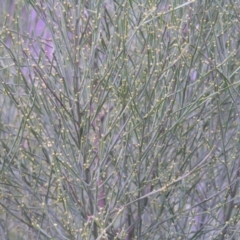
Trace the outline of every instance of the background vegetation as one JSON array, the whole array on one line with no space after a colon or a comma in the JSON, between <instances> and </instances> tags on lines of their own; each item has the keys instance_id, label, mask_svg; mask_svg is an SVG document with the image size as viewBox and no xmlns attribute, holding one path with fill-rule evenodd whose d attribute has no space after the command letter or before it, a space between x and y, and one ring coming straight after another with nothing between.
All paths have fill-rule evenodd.
<instances>
[{"instance_id":1,"label":"background vegetation","mask_svg":"<svg viewBox=\"0 0 240 240\"><path fill-rule=\"evenodd\" d=\"M102 239L157 239L192 239L239 239L240 233L239 211L240 205L239 187L240 165L239 73L240 41L240 2L231 0L157 0L98 0L27 0L1 0L0 71L0 239L7 239Z\"/></svg>"}]
</instances>

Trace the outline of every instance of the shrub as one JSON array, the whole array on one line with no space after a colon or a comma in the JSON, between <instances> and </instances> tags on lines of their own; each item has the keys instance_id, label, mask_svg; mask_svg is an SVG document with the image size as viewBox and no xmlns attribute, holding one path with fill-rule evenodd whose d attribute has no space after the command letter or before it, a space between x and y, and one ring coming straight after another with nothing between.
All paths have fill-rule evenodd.
<instances>
[{"instance_id":1,"label":"shrub","mask_svg":"<svg viewBox=\"0 0 240 240\"><path fill-rule=\"evenodd\" d=\"M181 0L169 1L52 0L46 1L40 0L16 1L2 1L0 53L0 86L1 118L0 123L1 173L0 177L1 189L1 214L0 229L1 239L170 239L239 239L239 178L240 174L239 143L239 53L239 17L240 9L237 1L185 1Z\"/></svg>"}]
</instances>

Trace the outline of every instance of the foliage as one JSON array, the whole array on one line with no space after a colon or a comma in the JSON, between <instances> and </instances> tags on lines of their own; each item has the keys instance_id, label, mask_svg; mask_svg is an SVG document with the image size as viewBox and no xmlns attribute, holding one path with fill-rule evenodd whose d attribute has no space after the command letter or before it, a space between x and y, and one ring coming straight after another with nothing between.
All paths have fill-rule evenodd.
<instances>
[{"instance_id":1,"label":"foliage","mask_svg":"<svg viewBox=\"0 0 240 240\"><path fill-rule=\"evenodd\" d=\"M240 10L238 1L227 0L223 1L145 0L138 1L92 0L50 0L6 1L2 0L0 54L0 117L0 182L1 186L0 205L0 229L1 239L169 239L237 239L240 234L239 214L240 136L239 102Z\"/></svg>"}]
</instances>

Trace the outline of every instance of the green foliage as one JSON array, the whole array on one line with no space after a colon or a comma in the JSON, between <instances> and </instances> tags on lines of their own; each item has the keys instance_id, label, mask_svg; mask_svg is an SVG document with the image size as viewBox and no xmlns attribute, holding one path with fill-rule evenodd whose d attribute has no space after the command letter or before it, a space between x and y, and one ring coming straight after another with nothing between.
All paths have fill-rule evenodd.
<instances>
[{"instance_id":1,"label":"green foliage","mask_svg":"<svg viewBox=\"0 0 240 240\"><path fill-rule=\"evenodd\" d=\"M1 187L0 202L0 239L117 239L190 239L236 239L240 236L239 213L240 124L239 113L239 58L240 54L239 17L240 9L238 1L189 1L179 0L165 1L59 0L50 0L2 1L0 43L0 180Z\"/></svg>"}]
</instances>

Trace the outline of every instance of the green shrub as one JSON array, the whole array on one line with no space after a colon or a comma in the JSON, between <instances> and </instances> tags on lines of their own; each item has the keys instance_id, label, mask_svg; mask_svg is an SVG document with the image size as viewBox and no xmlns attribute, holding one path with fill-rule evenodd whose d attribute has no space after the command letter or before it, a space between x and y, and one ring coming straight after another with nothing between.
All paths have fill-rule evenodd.
<instances>
[{"instance_id":1,"label":"green shrub","mask_svg":"<svg viewBox=\"0 0 240 240\"><path fill-rule=\"evenodd\" d=\"M157 1L143 0L139 1L89 0L48 0L8 1L2 0L0 51L0 171L1 194L0 199L0 239L127 239L190 239L236 239L240 236L239 207L240 146L239 141L239 103L240 9L238 1L199 1L167 0Z\"/></svg>"}]
</instances>

